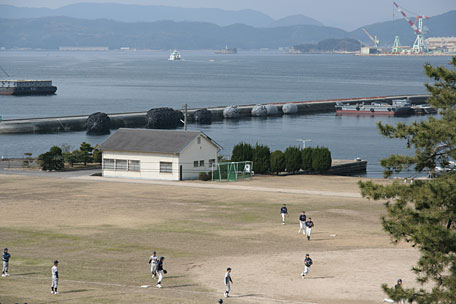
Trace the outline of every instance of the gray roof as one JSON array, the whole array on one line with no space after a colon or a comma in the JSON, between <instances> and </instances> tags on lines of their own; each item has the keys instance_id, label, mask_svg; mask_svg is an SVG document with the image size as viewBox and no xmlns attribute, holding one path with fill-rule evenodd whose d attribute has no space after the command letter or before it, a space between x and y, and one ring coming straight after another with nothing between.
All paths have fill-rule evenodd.
<instances>
[{"instance_id":1,"label":"gray roof","mask_svg":"<svg viewBox=\"0 0 456 304\"><path fill-rule=\"evenodd\" d=\"M221 148L218 144L202 132L170 130L146 129L135 129L121 128L112 135L104 142L100 146L101 150L118 151L143 152L154 153L172 153L174 154L182 152L194 139L201 135L206 138L219 149Z\"/></svg>"}]
</instances>

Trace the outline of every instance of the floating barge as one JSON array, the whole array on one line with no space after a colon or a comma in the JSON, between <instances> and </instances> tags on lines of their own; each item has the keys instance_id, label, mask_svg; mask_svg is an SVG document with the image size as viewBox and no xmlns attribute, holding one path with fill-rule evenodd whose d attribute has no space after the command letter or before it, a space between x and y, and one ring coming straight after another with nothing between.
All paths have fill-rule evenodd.
<instances>
[{"instance_id":1,"label":"floating barge","mask_svg":"<svg viewBox=\"0 0 456 304\"><path fill-rule=\"evenodd\" d=\"M52 85L52 81L48 80L0 80L0 95L51 95L56 93L57 87Z\"/></svg>"}]
</instances>

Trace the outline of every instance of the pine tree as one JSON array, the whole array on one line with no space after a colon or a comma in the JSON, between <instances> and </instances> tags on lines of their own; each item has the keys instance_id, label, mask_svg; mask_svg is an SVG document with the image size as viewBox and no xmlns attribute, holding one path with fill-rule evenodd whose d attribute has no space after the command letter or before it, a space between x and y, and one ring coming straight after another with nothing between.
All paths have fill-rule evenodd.
<instances>
[{"instance_id":1,"label":"pine tree","mask_svg":"<svg viewBox=\"0 0 456 304\"><path fill-rule=\"evenodd\" d=\"M360 182L361 192L363 196L377 200L385 200L386 214L382 219L384 230L391 235L393 242L405 241L418 248L421 254L417 264L413 269L420 284L429 284L433 288L404 289L399 292L393 287L382 286L385 292L394 300L404 298L413 303L433 303L452 304L456 303L456 170L450 170L430 180L418 180L411 184L405 184L397 181L390 185L381 185L370 182ZM414 150L414 156L392 155L381 162L386 177L410 168L422 173L434 174L437 166L447 168L456 158L456 70L425 65L426 75L434 80L432 84L427 83L426 86L431 95L427 102L439 111L440 116L407 125L400 123L395 126L379 124L380 133L388 137L406 140L408 148ZM453 57L451 64L456 67L456 57Z\"/></svg>"}]
</instances>

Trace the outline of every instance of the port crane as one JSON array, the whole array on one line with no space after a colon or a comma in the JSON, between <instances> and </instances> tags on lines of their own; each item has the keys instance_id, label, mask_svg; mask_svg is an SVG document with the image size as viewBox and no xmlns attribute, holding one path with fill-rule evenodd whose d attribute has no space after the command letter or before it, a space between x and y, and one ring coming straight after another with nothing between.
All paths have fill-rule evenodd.
<instances>
[{"instance_id":1,"label":"port crane","mask_svg":"<svg viewBox=\"0 0 456 304\"><path fill-rule=\"evenodd\" d=\"M430 19L430 17L421 15L417 15L415 18L415 22L411 22L413 21L405 14L404 9L401 8L397 3L393 1L393 4L406 20L412 28L417 36L415 41L411 50L412 53L420 54L428 52L428 47L424 39L424 36L423 19Z\"/></svg>"},{"instance_id":2,"label":"port crane","mask_svg":"<svg viewBox=\"0 0 456 304\"><path fill-rule=\"evenodd\" d=\"M363 32L371 39L374 44L375 48L378 48L379 40L378 41L377 36L372 37L368 31L364 28L362 28Z\"/></svg>"}]
</instances>

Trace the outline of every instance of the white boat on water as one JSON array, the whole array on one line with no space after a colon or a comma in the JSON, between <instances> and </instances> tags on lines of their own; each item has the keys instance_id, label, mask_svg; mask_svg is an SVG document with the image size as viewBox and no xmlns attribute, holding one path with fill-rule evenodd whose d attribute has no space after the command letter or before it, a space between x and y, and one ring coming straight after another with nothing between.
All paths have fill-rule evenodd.
<instances>
[{"instance_id":1,"label":"white boat on water","mask_svg":"<svg viewBox=\"0 0 456 304\"><path fill-rule=\"evenodd\" d=\"M174 50L170 55L169 59L168 60L172 61L181 60L181 56L179 52L176 50Z\"/></svg>"}]
</instances>

